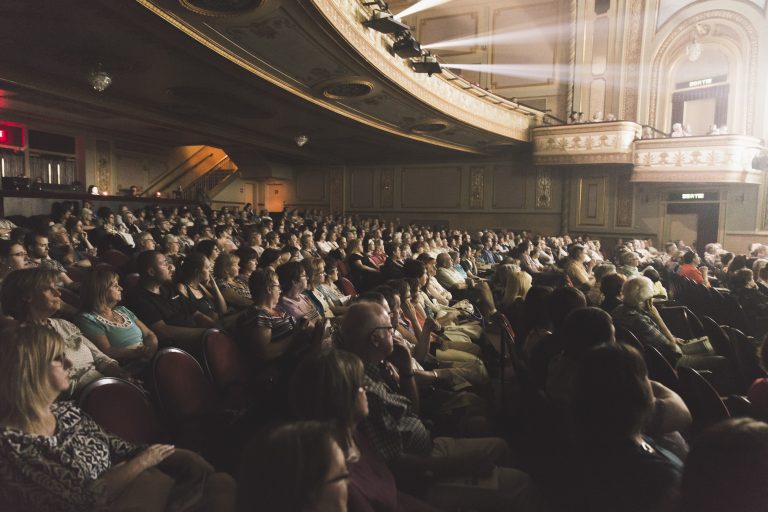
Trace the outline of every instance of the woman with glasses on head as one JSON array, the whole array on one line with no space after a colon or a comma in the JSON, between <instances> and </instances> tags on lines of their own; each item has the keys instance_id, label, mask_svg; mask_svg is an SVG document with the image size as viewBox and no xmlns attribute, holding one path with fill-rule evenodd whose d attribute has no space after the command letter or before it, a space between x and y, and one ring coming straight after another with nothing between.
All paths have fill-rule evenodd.
<instances>
[{"instance_id":1,"label":"woman with glasses on head","mask_svg":"<svg viewBox=\"0 0 768 512\"><path fill-rule=\"evenodd\" d=\"M357 428L358 424L368 416L368 402L366 394L366 380L362 361L354 354L338 350L328 350L305 357L294 373L290 387L289 400L294 416L300 420L315 420L329 423L335 429L335 437L347 461L349 484L347 505L350 512L367 511L389 512L404 511L428 511L433 509L419 500L399 492L395 480L384 459Z\"/></svg>"},{"instance_id":2,"label":"woman with glasses on head","mask_svg":"<svg viewBox=\"0 0 768 512\"><path fill-rule=\"evenodd\" d=\"M75 323L86 336L106 355L123 363L131 373L139 373L145 368L158 348L158 340L155 334L126 307L118 305L122 299L122 288L119 284L119 277L116 273L102 269L96 269L88 276L81 290L81 312L75 319Z\"/></svg>"}]
</instances>

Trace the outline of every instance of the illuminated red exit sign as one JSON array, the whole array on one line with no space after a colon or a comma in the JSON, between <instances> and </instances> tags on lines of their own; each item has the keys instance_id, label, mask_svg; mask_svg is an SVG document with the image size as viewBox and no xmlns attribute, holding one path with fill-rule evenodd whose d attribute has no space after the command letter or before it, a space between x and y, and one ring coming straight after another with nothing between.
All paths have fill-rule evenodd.
<instances>
[{"instance_id":1,"label":"illuminated red exit sign","mask_svg":"<svg viewBox=\"0 0 768 512\"><path fill-rule=\"evenodd\" d=\"M4 141L5 139L5 131L0 129L0 141Z\"/></svg>"}]
</instances>

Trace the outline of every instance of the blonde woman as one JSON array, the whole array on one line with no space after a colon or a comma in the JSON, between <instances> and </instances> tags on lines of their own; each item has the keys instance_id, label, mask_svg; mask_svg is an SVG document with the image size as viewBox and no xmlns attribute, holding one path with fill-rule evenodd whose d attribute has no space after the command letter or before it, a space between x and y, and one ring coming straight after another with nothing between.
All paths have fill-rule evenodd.
<instances>
[{"instance_id":1,"label":"blonde woman","mask_svg":"<svg viewBox=\"0 0 768 512\"><path fill-rule=\"evenodd\" d=\"M65 340L56 332L43 326L26 324L21 327L3 332L0 350L0 473L3 483L0 487L0 510L54 510L63 512L112 508L121 511L128 505L140 502L142 510L151 511L163 510L173 495L175 480L155 467L167 470L187 470L205 482L201 504L212 510L234 511L235 484L228 476L213 473L213 468L197 455L166 445L136 446L104 431L70 402L56 401L60 394L70 389L69 372L73 363L66 356Z\"/></svg>"},{"instance_id":2,"label":"blonde woman","mask_svg":"<svg viewBox=\"0 0 768 512\"><path fill-rule=\"evenodd\" d=\"M126 307L118 305L122 299L122 288L117 274L108 270L97 269L92 271L81 290L81 312L75 319L75 323L80 329L104 354L125 364L131 363L130 368L139 371L150 361L158 347L158 340L155 334Z\"/></svg>"},{"instance_id":3,"label":"blonde woman","mask_svg":"<svg viewBox=\"0 0 768 512\"><path fill-rule=\"evenodd\" d=\"M513 270L507 274L502 303L503 308L506 310L512 307L515 302L524 300L527 293L530 289L532 284L532 276L527 272L520 270Z\"/></svg>"},{"instance_id":4,"label":"blonde woman","mask_svg":"<svg viewBox=\"0 0 768 512\"><path fill-rule=\"evenodd\" d=\"M215 261L214 266L214 277L219 288L227 304L236 309L244 309L252 305L251 293L248 286L236 279L240 271L239 264L240 258L236 255L223 251Z\"/></svg>"}]
</instances>

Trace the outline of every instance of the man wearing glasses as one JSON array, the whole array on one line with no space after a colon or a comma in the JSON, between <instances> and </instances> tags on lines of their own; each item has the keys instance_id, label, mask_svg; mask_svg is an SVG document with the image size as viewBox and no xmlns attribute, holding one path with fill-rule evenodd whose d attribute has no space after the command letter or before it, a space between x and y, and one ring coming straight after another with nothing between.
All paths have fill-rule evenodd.
<instances>
[{"instance_id":1,"label":"man wearing glasses","mask_svg":"<svg viewBox=\"0 0 768 512\"><path fill-rule=\"evenodd\" d=\"M518 470L501 466L508 457L508 447L503 439L495 438L464 439L441 437L434 438L419 417L419 396L411 364L411 356L406 347L393 341L393 329L388 312L382 305L370 302L353 304L345 315L340 331L340 341L342 348L356 354L364 363L366 392L370 413L360 426L361 431L387 462L396 476L413 479L415 474L434 478L435 484L425 491L433 505L443 509L458 508L479 508L485 510L537 510L538 502L527 475ZM388 370L390 364L397 371L393 379Z\"/></svg>"}]
</instances>

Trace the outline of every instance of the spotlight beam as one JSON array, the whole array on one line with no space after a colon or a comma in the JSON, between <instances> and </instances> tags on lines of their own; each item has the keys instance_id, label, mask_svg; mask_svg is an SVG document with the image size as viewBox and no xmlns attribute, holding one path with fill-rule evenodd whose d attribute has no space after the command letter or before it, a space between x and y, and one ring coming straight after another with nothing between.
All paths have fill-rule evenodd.
<instances>
[{"instance_id":1,"label":"spotlight beam","mask_svg":"<svg viewBox=\"0 0 768 512\"><path fill-rule=\"evenodd\" d=\"M542 81L554 78L558 75L567 76L574 70L571 66L561 65L517 64L477 64L447 63L443 62L442 67L450 69L455 69L505 76ZM605 72L604 76L612 79L621 77L621 71L620 67L609 67ZM591 69L589 65L577 66L576 73L576 77L585 76L589 76Z\"/></svg>"},{"instance_id":2,"label":"spotlight beam","mask_svg":"<svg viewBox=\"0 0 768 512\"><path fill-rule=\"evenodd\" d=\"M441 49L461 47L468 47L479 45L525 43L529 44L533 41L538 41L543 42L553 36L559 35L561 31L561 26L551 26L549 27L539 27L496 34L492 33L484 34L479 36L467 37L431 43L422 46L426 49Z\"/></svg>"},{"instance_id":3,"label":"spotlight beam","mask_svg":"<svg viewBox=\"0 0 768 512\"><path fill-rule=\"evenodd\" d=\"M407 8L394 16L397 20L407 16L447 3L452 0L420 0L415 4Z\"/></svg>"}]
</instances>

